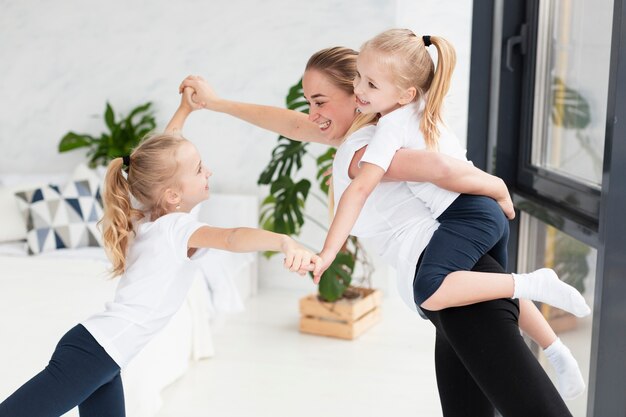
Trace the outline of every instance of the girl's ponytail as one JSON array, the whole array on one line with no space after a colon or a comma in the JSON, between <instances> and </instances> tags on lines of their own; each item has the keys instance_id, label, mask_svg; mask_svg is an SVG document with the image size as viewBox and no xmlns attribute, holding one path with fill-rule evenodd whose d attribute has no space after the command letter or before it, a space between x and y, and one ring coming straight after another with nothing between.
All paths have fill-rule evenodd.
<instances>
[{"instance_id":1,"label":"girl's ponytail","mask_svg":"<svg viewBox=\"0 0 626 417\"><path fill-rule=\"evenodd\" d=\"M424 136L426 144L429 149L437 149L437 142L439 138L440 132L438 128L438 124L443 122L442 113L443 101L449 89L452 75L456 62L456 54L452 45L443 38L435 36L429 36L430 44L436 47L438 56L437 64L430 85L426 91L424 113L420 124L420 128Z\"/></svg>"},{"instance_id":2,"label":"girl's ponytail","mask_svg":"<svg viewBox=\"0 0 626 417\"><path fill-rule=\"evenodd\" d=\"M142 216L141 212L132 208L131 203L131 197L129 184L122 171L123 165L123 158L116 158L109 163L104 182L103 198L104 204L104 212L103 217L100 222L102 226L103 242L113 266L112 273L115 276L120 275L125 271L126 261L126 253L133 230L133 220Z\"/></svg>"}]
</instances>

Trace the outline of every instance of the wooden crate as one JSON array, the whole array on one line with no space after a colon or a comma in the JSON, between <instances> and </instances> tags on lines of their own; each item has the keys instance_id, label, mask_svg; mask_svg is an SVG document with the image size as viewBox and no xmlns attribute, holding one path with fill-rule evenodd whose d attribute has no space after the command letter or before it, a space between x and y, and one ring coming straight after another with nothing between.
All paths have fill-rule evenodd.
<instances>
[{"instance_id":1,"label":"wooden crate","mask_svg":"<svg viewBox=\"0 0 626 417\"><path fill-rule=\"evenodd\" d=\"M300 312L301 316L299 328L301 332L306 333L333 337L351 340L356 338L381 320L380 307L382 295L379 290L364 288L353 288L361 293L361 297L352 300L342 299L335 302L325 302L320 300L316 293L300 299Z\"/></svg>"}]
</instances>

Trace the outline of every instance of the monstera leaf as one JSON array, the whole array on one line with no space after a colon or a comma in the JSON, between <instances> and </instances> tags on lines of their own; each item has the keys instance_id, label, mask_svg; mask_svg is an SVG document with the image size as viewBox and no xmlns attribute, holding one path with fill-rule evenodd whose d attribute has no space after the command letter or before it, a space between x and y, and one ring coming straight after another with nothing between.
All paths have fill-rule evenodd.
<instances>
[{"instance_id":1,"label":"monstera leaf","mask_svg":"<svg viewBox=\"0 0 626 417\"><path fill-rule=\"evenodd\" d=\"M325 153L318 157L316 161L318 167L317 178L320 188L324 193L324 194L328 195L329 189L328 181L332 174L331 170L334 156L336 152L336 149L331 147Z\"/></svg>"},{"instance_id":2,"label":"monstera leaf","mask_svg":"<svg viewBox=\"0 0 626 417\"><path fill-rule=\"evenodd\" d=\"M270 194L263 202L261 208L261 224L264 229L286 234L291 235L299 235L304 219L302 210L311 185L310 181L303 179L296 183L288 176L281 176L271 184Z\"/></svg>"},{"instance_id":3,"label":"monstera leaf","mask_svg":"<svg viewBox=\"0 0 626 417\"><path fill-rule=\"evenodd\" d=\"M305 156L309 155L308 143L293 141L283 136L279 136L269 162L260 175L258 184L270 185L270 194L262 201L260 223L264 229L291 235L298 235L306 220L319 226L327 233L327 228L322 222L306 214L304 210L308 196L312 195L319 201L325 204L327 199L314 193L309 193L312 182L304 178L297 182L292 180L301 170ZM326 301L334 301L342 297L346 289L350 286L357 258L360 266L369 264L363 250L360 250L356 238L349 238L351 245L344 248L321 278L319 286L319 296ZM329 188L326 183L330 175L329 171L336 150L331 148L315 159L317 168L316 177L321 192L327 196ZM309 107L304 97L301 80L290 88L286 98L287 109L308 113ZM275 253L266 252L266 256L271 256Z\"/></svg>"},{"instance_id":4,"label":"monstera leaf","mask_svg":"<svg viewBox=\"0 0 626 417\"><path fill-rule=\"evenodd\" d=\"M346 289L350 286L352 274L355 266L355 258L353 254L348 252L339 252L330 267L322 274L319 285L319 292L321 297L326 301L331 302L341 298Z\"/></svg>"}]
</instances>

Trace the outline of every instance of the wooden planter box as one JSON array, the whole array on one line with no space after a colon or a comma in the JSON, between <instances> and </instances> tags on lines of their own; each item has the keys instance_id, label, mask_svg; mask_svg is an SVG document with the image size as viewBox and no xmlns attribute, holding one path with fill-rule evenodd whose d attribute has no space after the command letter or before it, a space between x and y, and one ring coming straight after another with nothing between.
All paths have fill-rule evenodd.
<instances>
[{"instance_id":1,"label":"wooden planter box","mask_svg":"<svg viewBox=\"0 0 626 417\"><path fill-rule=\"evenodd\" d=\"M342 299L335 302L325 302L320 300L316 293L300 299L300 320L299 331L306 333L327 336L351 340L356 338L372 326L380 321L381 291L367 288L353 288L361 293L361 297L352 300Z\"/></svg>"}]
</instances>

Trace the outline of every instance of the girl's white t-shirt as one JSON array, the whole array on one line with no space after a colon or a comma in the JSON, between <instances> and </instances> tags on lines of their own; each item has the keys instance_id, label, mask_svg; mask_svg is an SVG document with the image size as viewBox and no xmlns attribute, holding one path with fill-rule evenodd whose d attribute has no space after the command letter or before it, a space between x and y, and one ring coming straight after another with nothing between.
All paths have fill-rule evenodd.
<instances>
[{"instance_id":1,"label":"girl's white t-shirt","mask_svg":"<svg viewBox=\"0 0 626 417\"><path fill-rule=\"evenodd\" d=\"M188 213L170 213L159 218L155 221L138 223L136 235L128 251L126 271L120 278L113 301L106 303L104 311L90 317L81 323L121 368L125 367L132 358L163 328L182 305L195 277L200 271L194 261L206 253L207 249L199 249L190 259L187 255L188 241L192 234L201 227L206 225L198 221Z\"/></svg>"},{"instance_id":2,"label":"girl's white t-shirt","mask_svg":"<svg viewBox=\"0 0 626 417\"><path fill-rule=\"evenodd\" d=\"M397 270L397 285L400 296L412 311L418 311L413 298L413 282L417 261L439 225L423 202L414 195L407 182L381 182L374 189L367 200L350 234L363 239L374 247L382 258ZM351 182L348 171L353 156L356 151L369 144L376 130L376 126L366 126L349 136L337 150L333 164L333 184L336 210L341 197Z\"/></svg>"},{"instance_id":3,"label":"girl's white t-shirt","mask_svg":"<svg viewBox=\"0 0 626 417\"><path fill-rule=\"evenodd\" d=\"M386 172L396 152L401 148L421 150L427 149L424 137L420 129L420 123L422 112L418 103L410 103L380 118L376 126L376 130L361 161L375 164ZM434 218L438 218L450 205L457 198L459 194L441 188L431 183L425 182L409 182L409 187L417 198L421 199L431 211ZM466 150L460 143L457 137L444 126L439 125L440 135L438 142L438 151L447 155L466 161Z\"/></svg>"}]
</instances>

